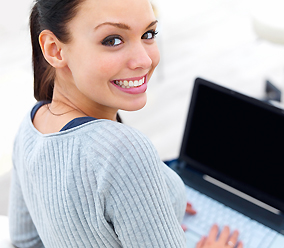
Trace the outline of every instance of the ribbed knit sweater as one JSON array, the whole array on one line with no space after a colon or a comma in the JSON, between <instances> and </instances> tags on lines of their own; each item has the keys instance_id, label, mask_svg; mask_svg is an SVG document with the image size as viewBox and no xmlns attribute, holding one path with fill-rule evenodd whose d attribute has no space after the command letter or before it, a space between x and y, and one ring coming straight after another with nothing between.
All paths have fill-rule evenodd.
<instances>
[{"instance_id":1,"label":"ribbed knit sweater","mask_svg":"<svg viewBox=\"0 0 284 248\"><path fill-rule=\"evenodd\" d=\"M180 224L185 212L186 200L184 184L178 176L160 160L150 141L140 132L123 124L107 120L95 120L63 132L48 134L42 134L34 128L29 112L21 125L15 141L13 156L13 172L9 212L11 240L14 245L21 248L30 247L63 248L90 247L110 247L114 248L123 247L142 248L159 247L180 248L185 247L185 237Z\"/></svg>"}]
</instances>

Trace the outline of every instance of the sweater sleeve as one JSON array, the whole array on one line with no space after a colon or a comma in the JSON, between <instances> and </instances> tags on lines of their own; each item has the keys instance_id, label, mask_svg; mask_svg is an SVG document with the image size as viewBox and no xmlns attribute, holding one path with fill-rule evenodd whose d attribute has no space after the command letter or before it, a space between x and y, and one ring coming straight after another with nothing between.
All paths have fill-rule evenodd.
<instances>
[{"instance_id":1,"label":"sweater sleeve","mask_svg":"<svg viewBox=\"0 0 284 248\"><path fill-rule=\"evenodd\" d=\"M17 169L13 168L10 197L9 210L9 218L10 234L12 242L15 247L42 248L44 247L36 229L30 215L23 196L22 191L17 173Z\"/></svg>"},{"instance_id":2,"label":"sweater sleeve","mask_svg":"<svg viewBox=\"0 0 284 248\"><path fill-rule=\"evenodd\" d=\"M159 247L180 248L185 247L185 236L174 210L169 194L168 188L165 182L162 169L163 164L159 158L154 148L147 138L138 131L128 128L122 128L118 125L112 125L110 129L104 131L104 138L99 142L104 148L104 156L100 156L102 160L106 162L103 179L104 185L104 194L106 209L105 217L112 224L115 232L123 247L141 247L139 248Z\"/></svg>"}]
</instances>

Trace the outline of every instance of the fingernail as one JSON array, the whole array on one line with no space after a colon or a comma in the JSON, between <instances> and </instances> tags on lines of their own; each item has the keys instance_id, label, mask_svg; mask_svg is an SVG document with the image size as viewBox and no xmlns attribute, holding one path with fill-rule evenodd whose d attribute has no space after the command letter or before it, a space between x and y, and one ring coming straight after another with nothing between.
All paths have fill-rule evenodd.
<instances>
[{"instance_id":1,"label":"fingernail","mask_svg":"<svg viewBox=\"0 0 284 248\"><path fill-rule=\"evenodd\" d=\"M181 226L184 232L188 229L187 228L186 226L182 224Z\"/></svg>"}]
</instances>

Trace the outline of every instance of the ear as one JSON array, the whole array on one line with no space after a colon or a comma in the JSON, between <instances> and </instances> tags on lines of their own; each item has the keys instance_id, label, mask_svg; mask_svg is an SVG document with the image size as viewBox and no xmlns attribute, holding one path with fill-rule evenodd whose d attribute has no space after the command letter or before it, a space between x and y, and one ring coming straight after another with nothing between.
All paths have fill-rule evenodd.
<instances>
[{"instance_id":1,"label":"ear","mask_svg":"<svg viewBox=\"0 0 284 248\"><path fill-rule=\"evenodd\" d=\"M55 68L62 68L67 65L63 56L62 48L62 44L52 32L48 30L44 30L40 33L39 37L39 41L42 52L45 58L49 64Z\"/></svg>"}]
</instances>

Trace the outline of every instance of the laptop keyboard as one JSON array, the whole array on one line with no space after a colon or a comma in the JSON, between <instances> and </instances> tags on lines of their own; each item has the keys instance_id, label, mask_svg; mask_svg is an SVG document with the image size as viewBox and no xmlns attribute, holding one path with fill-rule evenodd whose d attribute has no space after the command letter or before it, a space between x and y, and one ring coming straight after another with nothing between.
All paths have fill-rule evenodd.
<instances>
[{"instance_id":1,"label":"laptop keyboard","mask_svg":"<svg viewBox=\"0 0 284 248\"><path fill-rule=\"evenodd\" d=\"M217 224L221 228L227 225L230 227L230 230L238 230L240 234L239 240L243 241L244 247L255 248L266 248L270 245L277 234L277 232L261 224L238 212L207 196L187 186L186 187L187 197L189 201L197 212L197 214L193 216L187 214L184 218L183 223L188 227L187 232L193 232L201 237L208 234L210 229L213 224Z\"/></svg>"}]
</instances>

